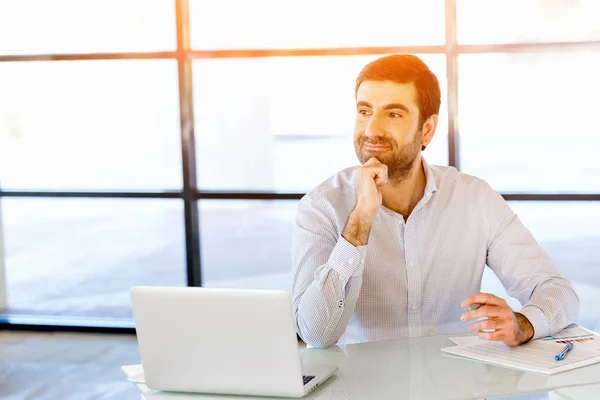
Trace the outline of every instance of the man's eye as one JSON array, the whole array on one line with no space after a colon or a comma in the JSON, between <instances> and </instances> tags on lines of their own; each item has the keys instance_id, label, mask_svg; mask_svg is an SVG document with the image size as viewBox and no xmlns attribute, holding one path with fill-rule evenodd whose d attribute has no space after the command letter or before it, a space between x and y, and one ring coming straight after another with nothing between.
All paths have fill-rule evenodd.
<instances>
[{"instance_id":1,"label":"man's eye","mask_svg":"<svg viewBox=\"0 0 600 400\"><path fill-rule=\"evenodd\" d=\"M358 113L364 116L369 115L369 111L367 110L358 110Z\"/></svg>"},{"instance_id":2,"label":"man's eye","mask_svg":"<svg viewBox=\"0 0 600 400\"><path fill-rule=\"evenodd\" d=\"M393 118L398 118L403 117L398 113L392 112L391 111L388 115Z\"/></svg>"}]
</instances>

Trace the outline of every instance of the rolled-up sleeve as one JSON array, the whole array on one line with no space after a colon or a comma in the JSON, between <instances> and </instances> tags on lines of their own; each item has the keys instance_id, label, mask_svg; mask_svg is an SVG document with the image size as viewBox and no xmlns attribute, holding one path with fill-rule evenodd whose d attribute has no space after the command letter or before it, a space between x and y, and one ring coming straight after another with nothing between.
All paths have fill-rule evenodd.
<instances>
[{"instance_id":1,"label":"rolled-up sleeve","mask_svg":"<svg viewBox=\"0 0 600 400\"><path fill-rule=\"evenodd\" d=\"M499 278L510 296L517 298L524 306L520 311L531 323L534 329L534 339L552 334L575 322L578 316L580 304L579 299L571 283L560 274L553 262L501 196L486 184L482 191L483 208L485 213L488 237L487 264Z\"/></svg>"}]
</instances>

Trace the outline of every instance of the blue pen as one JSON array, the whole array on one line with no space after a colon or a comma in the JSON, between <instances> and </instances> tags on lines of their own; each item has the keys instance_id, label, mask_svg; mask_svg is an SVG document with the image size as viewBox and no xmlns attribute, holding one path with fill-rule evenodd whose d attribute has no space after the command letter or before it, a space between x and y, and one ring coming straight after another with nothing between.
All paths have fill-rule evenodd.
<instances>
[{"instance_id":1,"label":"blue pen","mask_svg":"<svg viewBox=\"0 0 600 400\"><path fill-rule=\"evenodd\" d=\"M562 361L565 357L568 352L573 349L574 345L573 342L571 342L567 344L560 353L555 356L555 360L558 361Z\"/></svg>"}]
</instances>

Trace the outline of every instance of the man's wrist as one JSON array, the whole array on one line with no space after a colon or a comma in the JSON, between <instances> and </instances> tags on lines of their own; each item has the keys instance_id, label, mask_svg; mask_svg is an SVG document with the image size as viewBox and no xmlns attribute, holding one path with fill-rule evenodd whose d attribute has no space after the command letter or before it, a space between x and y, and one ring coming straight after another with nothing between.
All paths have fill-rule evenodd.
<instances>
[{"instance_id":1,"label":"man's wrist","mask_svg":"<svg viewBox=\"0 0 600 400\"><path fill-rule=\"evenodd\" d=\"M518 334L517 341L521 344L525 343L529 341L533 338L535 332L533 326L527 317L521 313L515 312L515 316L517 320L518 326Z\"/></svg>"},{"instance_id":2,"label":"man's wrist","mask_svg":"<svg viewBox=\"0 0 600 400\"><path fill-rule=\"evenodd\" d=\"M342 234L343 238L356 247L366 245L368 240L374 215L363 209L356 207L351 213L349 217L345 228Z\"/></svg>"}]
</instances>

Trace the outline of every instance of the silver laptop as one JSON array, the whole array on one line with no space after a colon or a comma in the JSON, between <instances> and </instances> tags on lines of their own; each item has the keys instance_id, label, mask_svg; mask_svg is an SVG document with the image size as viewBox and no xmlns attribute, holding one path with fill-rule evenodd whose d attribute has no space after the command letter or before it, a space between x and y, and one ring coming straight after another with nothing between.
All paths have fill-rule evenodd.
<instances>
[{"instance_id":1,"label":"silver laptop","mask_svg":"<svg viewBox=\"0 0 600 400\"><path fill-rule=\"evenodd\" d=\"M301 365L289 292L277 290L225 289L187 287L153 287L135 286L130 289L134 318L146 385L152 390L266 396L301 397L309 393L335 373L338 366L312 365Z\"/></svg>"}]
</instances>

